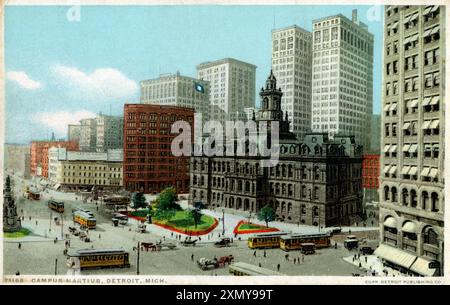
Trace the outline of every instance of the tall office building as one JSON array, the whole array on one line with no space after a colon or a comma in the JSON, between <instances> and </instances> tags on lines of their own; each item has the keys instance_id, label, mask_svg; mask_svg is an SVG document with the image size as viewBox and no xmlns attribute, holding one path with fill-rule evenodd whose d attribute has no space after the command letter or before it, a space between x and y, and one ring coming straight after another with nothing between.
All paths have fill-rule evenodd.
<instances>
[{"instance_id":1,"label":"tall office building","mask_svg":"<svg viewBox=\"0 0 450 305\"><path fill-rule=\"evenodd\" d=\"M245 62L230 58L209 62L202 63L197 66L198 78L210 82L210 108L209 106L210 119L222 122L229 120L233 121L238 120L245 120L246 117L244 108L255 107L255 82L256 66Z\"/></svg>"},{"instance_id":2,"label":"tall office building","mask_svg":"<svg viewBox=\"0 0 450 305\"><path fill-rule=\"evenodd\" d=\"M373 36L368 30L367 26L357 19L357 10L353 10L352 21L340 14L313 21L313 56L312 99L312 130L319 132L328 132L331 136L338 133L354 135L357 143L362 145L365 152L370 146L370 138L369 134L373 103Z\"/></svg>"},{"instance_id":3,"label":"tall office building","mask_svg":"<svg viewBox=\"0 0 450 305\"><path fill-rule=\"evenodd\" d=\"M95 118L81 119L79 125L72 124L68 125L68 137L69 141L78 141L79 145L80 151L96 151L97 137L97 122Z\"/></svg>"},{"instance_id":4,"label":"tall office building","mask_svg":"<svg viewBox=\"0 0 450 305\"><path fill-rule=\"evenodd\" d=\"M375 253L389 264L395 265L407 273L428 276L442 274L444 261L444 125L444 84L441 80L445 73L445 6L385 6L383 77L382 132L382 145L380 187L380 245Z\"/></svg>"},{"instance_id":5,"label":"tall office building","mask_svg":"<svg viewBox=\"0 0 450 305\"><path fill-rule=\"evenodd\" d=\"M312 35L313 34L295 25L286 28L278 29L272 31L272 66L273 72L277 79L278 84L284 94L281 106L284 113L287 113L290 123L290 130L301 140L306 133L311 131L311 84L312 62Z\"/></svg>"},{"instance_id":6,"label":"tall office building","mask_svg":"<svg viewBox=\"0 0 450 305\"><path fill-rule=\"evenodd\" d=\"M104 115L100 113L96 118L96 123L95 121L96 129L96 152L105 152L109 149L118 149L123 148L123 117L117 116Z\"/></svg>"}]
</instances>

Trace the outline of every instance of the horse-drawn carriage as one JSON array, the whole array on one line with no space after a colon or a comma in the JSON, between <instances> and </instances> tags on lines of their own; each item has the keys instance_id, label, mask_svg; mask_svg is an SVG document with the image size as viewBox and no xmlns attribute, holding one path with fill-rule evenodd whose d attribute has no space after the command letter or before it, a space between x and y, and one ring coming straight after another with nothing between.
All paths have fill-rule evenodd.
<instances>
[{"instance_id":1,"label":"horse-drawn carriage","mask_svg":"<svg viewBox=\"0 0 450 305\"><path fill-rule=\"evenodd\" d=\"M149 242L141 242L141 250L144 251L148 252L149 251L160 251L165 248L172 250L176 248L176 246L174 243L166 242L156 243L156 244Z\"/></svg>"}]
</instances>

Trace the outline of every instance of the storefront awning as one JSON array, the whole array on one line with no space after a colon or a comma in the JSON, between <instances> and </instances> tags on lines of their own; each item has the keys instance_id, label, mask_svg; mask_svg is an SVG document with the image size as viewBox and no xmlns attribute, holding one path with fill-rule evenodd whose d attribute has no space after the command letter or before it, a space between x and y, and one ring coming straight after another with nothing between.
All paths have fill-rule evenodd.
<instances>
[{"instance_id":1,"label":"storefront awning","mask_svg":"<svg viewBox=\"0 0 450 305\"><path fill-rule=\"evenodd\" d=\"M402 230L404 232L416 234L416 226L413 222L409 221L407 222L403 225Z\"/></svg>"},{"instance_id":2,"label":"storefront awning","mask_svg":"<svg viewBox=\"0 0 450 305\"><path fill-rule=\"evenodd\" d=\"M411 124L410 122L405 122L402 129L405 130L409 129L409 128Z\"/></svg>"},{"instance_id":3,"label":"storefront awning","mask_svg":"<svg viewBox=\"0 0 450 305\"><path fill-rule=\"evenodd\" d=\"M429 268L429 264L432 262L430 261L420 257L417 257L417 258L410 268L410 270L424 276L434 276L438 269L431 269Z\"/></svg>"},{"instance_id":4,"label":"storefront awning","mask_svg":"<svg viewBox=\"0 0 450 305\"><path fill-rule=\"evenodd\" d=\"M408 152L411 146L411 144L404 144L402 151L404 152Z\"/></svg>"},{"instance_id":5,"label":"storefront awning","mask_svg":"<svg viewBox=\"0 0 450 305\"><path fill-rule=\"evenodd\" d=\"M391 166L392 165L386 165L383 170L383 171L385 174L388 173Z\"/></svg>"},{"instance_id":6,"label":"storefront awning","mask_svg":"<svg viewBox=\"0 0 450 305\"><path fill-rule=\"evenodd\" d=\"M400 249L385 245L386 244L382 244L375 250L374 254L381 258L400 266L409 269L414 262L416 258L416 256L401 250Z\"/></svg>"},{"instance_id":7,"label":"storefront awning","mask_svg":"<svg viewBox=\"0 0 450 305\"><path fill-rule=\"evenodd\" d=\"M396 221L394 217L389 217L383 222L385 223L383 223L385 227L394 228L398 227L397 226L397 225Z\"/></svg>"},{"instance_id":8,"label":"storefront awning","mask_svg":"<svg viewBox=\"0 0 450 305\"><path fill-rule=\"evenodd\" d=\"M385 153L389 151L390 145L391 144L387 144L386 146L385 144L384 151Z\"/></svg>"},{"instance_id":9,"label":"storefront awning","mask_svg":"<svg viewBox=\"0 0 450 305\"><path fill-rule=\"evenodd\" d=\"M397 150L397 145L392 145L390 149L389 150L390 153L396 152Z\"/></svg>"}]
</instances>

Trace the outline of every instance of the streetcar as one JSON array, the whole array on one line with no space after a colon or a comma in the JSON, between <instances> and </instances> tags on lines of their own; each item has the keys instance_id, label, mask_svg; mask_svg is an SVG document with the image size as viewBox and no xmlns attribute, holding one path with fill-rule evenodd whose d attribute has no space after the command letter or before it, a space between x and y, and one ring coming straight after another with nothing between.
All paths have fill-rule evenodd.
<instances>
[{"instance_id":1,"label":"streetcar","mask_svg":"<svg viewBox=\"0 0 450 305\"><path fill-rule=\"evenodd\" d=\"M236 276L282 276L283 274L275 271L260 267L250 264L243 262L238 262L229 265L229 273Z\"/></svg>"},{"instance_id":2,"label":"streetcar","mask_svg":"<svg viewBox=\"0 0 450 305\"><path fill-rule=\"evenodd\" d=\"M285 232L278 232L276 233L267 233L257 234L249 237L247 241L248 247L252 249L265 248L279 248L280 246L280 237L289 234Z\"/></svg>"},{"instance_id":3,"label":"streetcar","mask_svg":"<svg viewBox=\"0 0 450 305\"><path fill-rule=\"evenodd\" d=\"M48 203L48 207L53 210L59 213L63 213L64 211L64 202L60 202L53 200L49 200Z\"/></svg>"},{"instance_id":4,"label":"streetcar","mask_svg":"<svg viewBox=\"0 0 450 305\"><path fill-rule=\"evenodd\" d=\"M27 199L32 200L39 200L41 199L41 195L39 191L34 189L28 189L27 192Z\"/></svg>"},{"instance_id":5,"label":"streetcar","mask_svg":"<svg viewBox=\"0 0 450 305\"><path fill-rule=\"evenodd\" d=\"M287 235L280 237L280 248L285 251L294 250L302 250L302 244L311 244L311 243L315 244L315 248L329 247L331 243L330 236L329 232L325 233L303 234L293 234Z\"/></svg>"},{"instance_id":6,"label":"streetcar","mask_svg":"<svg viewBox=\"0 0 450 305\"><path fill-rule=\"evenodd\" d=\"M96 226L96 218L91 214L84 211L78 210L73 213L73 221L89 229L94 229Z\"/></svg>"},{"instance_id":7,"label":"streetcar","mask_svg":"<svg viewBox=\"0 0 450 305\"><path fill-rule=\"evenodd\" d=\"M82 249L68 254L67 264L68 268L81 269L116 268L121 268L130 267L129 258L129 253L122 249Z\"/></svg>"}]
</instances>

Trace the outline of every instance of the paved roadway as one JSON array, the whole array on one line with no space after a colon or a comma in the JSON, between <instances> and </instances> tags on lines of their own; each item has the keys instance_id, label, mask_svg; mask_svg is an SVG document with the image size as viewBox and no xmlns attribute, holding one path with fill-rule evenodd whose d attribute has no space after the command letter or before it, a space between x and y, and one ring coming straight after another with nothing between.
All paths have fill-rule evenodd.
<instances>
[{"instance_id":1,"label":"paved roadway","mask_svg":"<svg viewBox=\"0 0 450 305\"><path fill-rule=\"evenodd\" d=\"M43 198L39 201L30 201L20 197L22 187L20 182L16 182L18 213L24 216L23 226L33 230L33 235L20 239L7 239L4 243L4 274L13 274L18 271L22 274L47 275L55 273L55 262L57 258L57 274L67 274L66 258L63 254L64 247L64 241L53 242L55 237L61 238L61 226L57 226L50 218L57 215L46 206L48 199L61 197L65 200L64 225L64 233L68 233L68 225L73 226L71 219L71 212L73 207L81 206L86 207L93 211L97 219L97 228L88 232L92 242L86 243L70 234L70 251L86 248L123 248L130 252L130 259L131 267L124 269L109 269L82 271L82 274L103 275L109 274L124 275L131 275L136 274L137 253L133 249L138 241L155 242L161 239L171 240L171 232L150 225L147 233L136 233L135 229L137 225L134 220L130 220L127 226L112 227L111 217L107 212L97 211L95 203L84 203L74 199L75 195L53 192L43 193ZM202 271L195 262L198 258L203 257L211 258L231 254L235 257L235 261L241 261L250 263L274 270L280 264L280 272L289 275L350 275L359 271L357 267L343 259L353 254L341 246L337 249L331 248L318 250L315 255L305 256L305 261L300 264L293 264L293 258L301 256L299 252L289 252L290 260L285 260L285 252L279 249L272 249L266 250L266 257L263 257L263 250L258 250L255 258L252 250L248 248L245 241L234 240L233 244L226 248L215 248L213 242L218 239L218 232L221 232L221 225L213 232L213 237L208 240L207 236L202 236L202 243L194 247L185 247L179 244L176 250L163 250L159 252L141 252L140 259L140 274L155 275L228 275L228 267L206 271ZM244 216L237 217L225 215L225 219L237 221ZM17 249L19 240L21 244L21 249ZM228 236L233 228L229 226ZM194 253L194 261L190 260Z\"/></svg>"}]
</instances>

